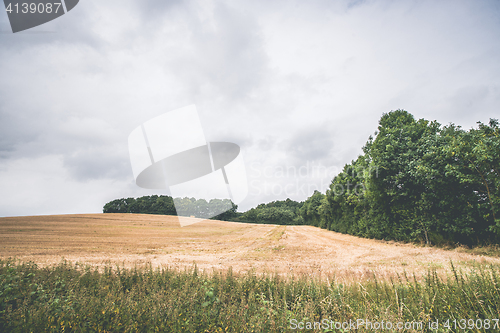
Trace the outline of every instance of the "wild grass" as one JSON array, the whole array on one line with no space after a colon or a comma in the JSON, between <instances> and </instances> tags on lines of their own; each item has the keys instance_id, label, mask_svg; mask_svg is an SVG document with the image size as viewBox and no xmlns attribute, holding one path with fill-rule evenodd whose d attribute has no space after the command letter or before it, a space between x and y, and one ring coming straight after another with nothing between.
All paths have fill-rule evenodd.
<instances>
[{"instance_id":1,"label":"wild grass","mask_svg":"<svg viewBox=\"0 0 500 333\"><path fill-rule=\"evenodd\" d=\"M457 247L458 251L472 254L476 255L480 255L494 257L500 257L500 246L498 245L485 245L483 246L479 246L471 247L463 246Z\"/></svg>"},{"instance_id":2,"label":"wild grass","mask_svg":"<svg viewBox=\"0 0 500 333\"><path fill-rule=\"evenodd\" d=\"M277 275L256 275L252 273L239 276L233 275L232 271L205 273L194 267L188 270L142 268L128 269L117 267L83 267L64 262L56 266L42 268L32 263L9 260L0 262L0 332L277 332L292 331L290 321L294 319L298 322L318 322L325 319L341 322L363 318L371 321L412 322L423 322L423 330L408 329L404 332L443 332L448 330L430 330L427 321L438 319L441 324L448 319L495 319L500 317L500 267L494 265L478 264L466 273L456 270L450 262L452 274L442 278L432 269L421 280L407 273L390 280L378 280L376 276L371 280L360 283L342 284L333 276L326 280L312 280L304 276L285 279ZM479 332L484 330L468 328L460 332ZM360 326L359 332L372 330Z\"/></svg>"}]
</instances>

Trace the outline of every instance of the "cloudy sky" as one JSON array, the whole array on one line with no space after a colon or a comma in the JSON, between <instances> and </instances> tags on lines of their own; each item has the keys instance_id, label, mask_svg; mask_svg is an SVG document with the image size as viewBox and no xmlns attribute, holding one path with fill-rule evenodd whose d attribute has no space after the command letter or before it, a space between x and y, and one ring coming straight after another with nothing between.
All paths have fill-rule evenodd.
<instances>
[{"instance_id":1,"label":"cloudy sky","mask_svg":"<svg viewBox=\"0 0 500 333\"><path fill-rule=\"evenodd\" d=\"M36 28L13 34L5 12L0 13L0 216L101 212L104 204L112 199L164 193L140 188L135 185L128 154L127 137L133 129L151 118L187 105L196 104L207 140L236 142L242 148L249 184L249 196L239 205L242 211L262 202L288 198L304 200L316 189L324 191L333 177L344 165L357 157L367 139L376 129L381 113L402 108L419 117L471 128L477 122L500 117L500 1L388 1L242 1L82 0L73 10L60 18Z\"/></svg>"}]
</instances>

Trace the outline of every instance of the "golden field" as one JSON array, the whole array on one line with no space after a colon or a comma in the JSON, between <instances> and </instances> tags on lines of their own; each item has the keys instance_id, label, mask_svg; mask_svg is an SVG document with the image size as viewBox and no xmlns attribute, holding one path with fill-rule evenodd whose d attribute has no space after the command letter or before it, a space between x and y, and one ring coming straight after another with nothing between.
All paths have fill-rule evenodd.
<instances>
[{"instance_id":1,"label":"golden field","mask_svg":"<svg viewBox=\"0 0 500 333\"><path fill-rule=\"evenodd\" d=\"M140 266L150 262L154 267L162 266L179 268L190 267L195 264L202 270L225 270L231 267L235 273L244 273L253 270L258 273L266 271L287 275L306 274L316 276L331 276L360 279L369 278L375 273L380 277L389 277L405 271L419 275L431 268L441 272L449 271L451 259L457 268L466 269L476 263L500 263L500 259L469 254L458 251L360 238L308 226L284 226L260 224L249 224L198 219L200 222L181 228L176 216L134 214L78 214L67 215L16 217L0 217L0 259L15 258L25 261L33 261L42 266L57 264L63 259L76 263L98 265L109 263L127 267Z\"/></svg>"}]
</instances>

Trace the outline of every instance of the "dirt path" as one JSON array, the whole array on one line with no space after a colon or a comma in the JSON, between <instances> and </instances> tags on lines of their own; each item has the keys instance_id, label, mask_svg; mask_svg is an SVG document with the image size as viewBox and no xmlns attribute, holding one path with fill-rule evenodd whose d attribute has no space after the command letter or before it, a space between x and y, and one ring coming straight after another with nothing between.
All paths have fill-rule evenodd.
<instances>
[{"instance_id":1,"label":"dirt path","mask_svg":"<svg viewBox=\"0 0 500 333\"><path fill-rule=\"evenodd\" d=\"M432 267L442 272L449 270L451 259L457 267L465 269L478 262L500 264L500 259L479 256L453 251L359 238L307 226L284 226L236 223L207 220L181 228L176 217L152 215L114 214L88 214L84 215L67 215L0 218L0 258L12 257L33 261L43 265L51 265L60 262L62 258L74 262L93 264L113 263L128 266L150 262L154 266L189 267L196 263L199 268L227 270L231 266L236 273L244 273L250 270L277 272L281 274L305 274L317 276L332 276L348 279L371 278L374 272L381 277L388 277L404 271L422 274Z\"/></svg>"}]
</instances>

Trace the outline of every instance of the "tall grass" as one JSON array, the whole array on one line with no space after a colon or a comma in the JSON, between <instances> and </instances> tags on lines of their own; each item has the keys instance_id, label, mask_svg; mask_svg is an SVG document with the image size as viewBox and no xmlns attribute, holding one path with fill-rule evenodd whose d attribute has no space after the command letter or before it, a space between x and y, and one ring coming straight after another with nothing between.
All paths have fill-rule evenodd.
<instances>
[{"instance_id":1,"label":"tall grass","mask_svg":"<svg viewBox=\"0 0 500 333\"><path fill-rule=\"evenodd\" d=\"M376 277L363 283L341 284L333 278L327 281L311 280L304 276L288 279L273 275L258 276L253 273L236 277L230 270L226 272L202 273L194 267L185 271L147 268L137 269L82 267L64 262L55 267L39 268L35 264L0 260L0 332L240 332L277 332L290 331L290 320L312 322L327 319L342 322L361 318L376 321L404 322L455 319L500 318L500 305L499 266L478 265L466 274L453 268L450 276L442 278L431 270L422 280L405 274L390 280L379 281ZM431 331L425 323L423 331ZM371 331L361 327L360 331ZM465 329L460 331L482 331Z\"/></svg>"}]
</instances>

